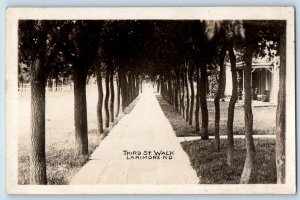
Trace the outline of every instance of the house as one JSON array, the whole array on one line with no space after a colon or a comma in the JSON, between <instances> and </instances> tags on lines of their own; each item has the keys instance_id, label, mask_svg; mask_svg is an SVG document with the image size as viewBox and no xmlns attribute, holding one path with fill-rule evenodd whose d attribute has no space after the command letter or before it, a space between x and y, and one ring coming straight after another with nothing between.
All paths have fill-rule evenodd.
<instances>
[{"instance_id":1,"label":"house","mask_svg":"<svg viewBox=\"0 0 300 200\"><path fill-rule=\"evenodd\" d=\"M271 103L269 104L277 105L277 96L279 88L279 59L275 58L270 60L267 58L254 58L252 62L251 81L252 93L254 101L266 101ZM244 83L244 72L243 74L245 63L239 61L237 64L238 83L239 99L243 99ZM226 63L226 79L225 96L231 96L232 92L232 76L231 72L230 63Z\"/></svg>"}]
</instances>

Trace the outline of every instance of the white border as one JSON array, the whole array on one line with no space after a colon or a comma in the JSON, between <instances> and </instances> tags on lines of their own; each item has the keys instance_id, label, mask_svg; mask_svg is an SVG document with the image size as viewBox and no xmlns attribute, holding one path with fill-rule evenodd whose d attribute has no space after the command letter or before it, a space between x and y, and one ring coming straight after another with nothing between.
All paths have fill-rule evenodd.
<instances>
[{"instance_id":1,"label":"white border","mask_svg":"<svg viewBox=\"0 0 300 200\"><path fill-rule=\"evenodd\" d=\"M125 7L121 8L115 7L107 8L7 8L6 13L6 111L6 190L8 194L290 194L295 193L296 189L295 134L295 62L294 7ZM287 20L287 47L286 51L287 55L286 62L287 69L286 96L286 160L286 184L281 185L271 184L230 185L226 184L222 185L121 185L71 185L56 186L50 185L44 186L22 185L17 185L17 149L18 145L17 140L18 136L17 131L18 102L17 85L17 28L19 19L117 19L209 19L213 20L230 19L244 19Z\"/></svg>"}]
</instances>

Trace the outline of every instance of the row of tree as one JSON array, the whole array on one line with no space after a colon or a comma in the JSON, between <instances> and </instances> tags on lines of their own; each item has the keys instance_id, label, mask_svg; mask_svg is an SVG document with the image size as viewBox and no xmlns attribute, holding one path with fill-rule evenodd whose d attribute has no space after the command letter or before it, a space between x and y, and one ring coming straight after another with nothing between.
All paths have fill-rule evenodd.
<instances>
[{"instance_id":1,"label":"row of tree","mask_svg":"<svg viewBox=\"0 0 300 200\"><path fill-rule=\"evenodd\" d=\"M108 128L119 114L121 108L123 110L138 96L141 83L141 79L137 71L130 67L132 58L127 61L123 57L122 68L117 65L120 60L115 59L115 40L120 40L117 35L112 34L118 28L115 23L99 21L19 21L19 80L27 74L30 78L31 92L31 136L30 169L30 184L47 184L46 169L45 146L45 89L47 81L60 74L65 74L72 78L74 86L74 100L75 154L79 156L88 154L88 136L87 117L86 94L86 81L89 76L96 76L98 88L98 101L96 109L99 135L104 132L104 128ZM117 102L116 114L114 111L115 99ZM105 89L103 89L102 82L103 78L105 81ZM117 88L113 88L116 82ZM103 117L103 106L105 117Z\"/></svg>"},{"instance_id":2,"label":"row of tree","mask_svg":"<svg viewBox=\"0 0 300 200\"><path fill-rule=\"evenodd\" d=\"M234 146L233 129L235 104L238 97L238 85L236 63L237 61L236 54L242 55L241 60L245 63L244 72L244 93L245 133L247 154L243 172L241 176L240 183L249 183L254 169L255 153L255 148L252 135L253 133L253 118L251 102L252 95L251 82L252 61L255 56L267 56L271 59L276 56L280 56L280 88L278 96L277 120L276 151L277 177L278 183L284 183L284 145L285 101L284 97L285 91L285 42L285 21L206 21L204 22L192 22L186 27L182 26L178 26L170 32L175 32L174 37L168 35L163 39L169 45L173 45L181 48L176 48L176 55L171 55L175 52L167 52L167 55L161 55L161 60L168 60L165 62L160 62L161 66L156 77L157 85L157 89L168 102L174 106L174 110L182 114L189 124L195 123L195 131L200 133L202 139L208 139L208 126L207 91L208 73L209 69L217 69L218 83L218 88L214 96L215 112L215 128L214 132L216 145L216 150L220 152L220 138L219 134L220 114L220 99L224 95L225 85L225 56L228 55L232 74L232 92L228 108L227 129L227 144L228 148L227 159L227 164L231 167L233 158ZM201 129L199 123L199 111L201 108ZM194 82L196 82L196 89L197 93L195 95ZM176 62L172 63L175 56ZM193 35L199 35L195 39ZM193 25L197 28L192 29Z\"/></svg>"},{"instance_id":3,"label":"row of tree","mask_svg":"<svg viewBox=\"0 0 300 200\"><path fill-rule=\"evenodd\" d=\"M86 96L86 79L90 76L96 76L98 87L98 95L97 116L99 133L103 133L103 129L109 125L119 113L120 107L124 109L139 93L143 81L147 78L157 82L158 88L165 99L174 106L175 110L183 115L190 124L195 123L195 130L200 131L202 139L208 139L208 125L209 121L206 96L207 92L208 71L215 68L218 73L218 90L215 96L215 130L216 150L220 151L219 125L220 119L220 107L219 103L225 88L225 57L228 51L231 65L233 89L228 111L227 133L228 137L228 164L231 165L234 147L233 134L234 109L237 96L236 51L241 52L245 65L244 73L245 81L245 130L247 155L244 169L241 179L241 183L249 183L254 166L255 150L252 136L253 118L251 107L251 73L252 57L258 55L262 56L266 49L276 49L280 55L281 65L280 72L281 76L285 76L285 23L280 21L206 21L192 20L184 21L178 20L166 21L162 20L156 21L144 20L84 21L80 20L68 21L20 21L19 28L19 67L25 65L30 76L32 109L31 124L32 125L30 162L31 168L31 184L46 184L45 135L45 88L46 80L52 78L56 74L72 74L74 85L75 149L76 155L88 155ZM277 134L276 147L278 182L282 183L284 179L284 157L285 81L281 78L277 116ZM114 114L114 102L116 98L118 111ZM199 122L199 112L201 108L201 129ZM104 104L105 120L103 121L102 110ZM105 98L102 83L105 79ZM274 41L272 47L268 41ZM117 86L115 91L114 81ZM196 95L194 86L196 83Z\"/></svg>"}]
</instances>

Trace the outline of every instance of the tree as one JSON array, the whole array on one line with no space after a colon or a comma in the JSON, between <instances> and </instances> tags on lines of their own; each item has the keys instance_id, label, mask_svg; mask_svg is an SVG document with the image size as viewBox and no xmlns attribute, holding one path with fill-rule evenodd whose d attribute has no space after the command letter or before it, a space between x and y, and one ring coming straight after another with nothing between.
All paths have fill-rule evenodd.
<instances>
[{"instance_id":1,"label":"tree","mask_svg":"<svg viewBox=\"0 0 300 200\"><path fill-rule=\"evenodd\" d=\"M228 109L227 129L228 147L227 160L227 164L230 166L232 162L233 153L234 149L233 125L234 121L234 112L235 106L238 96L238 83L237 78L236 59L237 61L236 56L234 52L234 45L237 47L243 40L245 36L244 34L244 30L242 21L236 20L232 21L226 21L224 22L225 26L224 31L225 29L226 40L228 44L228 51L230 62L232 77L232 93L229 104Z\"/></svg>"},{"instance_id":2,"label":"tree","mask_svg":"<svg viewBox=\"0 0 300 200\"><path fill-rule=\"evenodd\" d=\"M58 21L60 26L58 38L60 40L56 43L61 49L66 58L66 62L71 64L73 70L74 86L74 111L75 133L75 155L88 155L88 132L87 121L86 98L86 81L89 70L91 65L94 64L98 52L100 36L101 22L95 21L79 21Z\"/></svg>"},{"instance_id":3,"label":"tree","mask_svg":"<svg viewBox=\"0 0 300 200\"><path fill-rule=\"evenodd\" d=\"M286 26L285 22L281 22L283 23L280 23L280 41L279 45L280 47L279 52L280 54L279 83L278 102L276 116L276 159L277 179L277 183L280 184L284 184L285 182L285 132L286 118L285 113L286 115L286 108L285 110L286 104L286 60Z\"/></svg>"},{"instance_id":4,"label":"tree","mask_svg":"<svg viewBox=\"0 0 300 200\"><path fill-rule=\"evenodd\" d=\"M180 84L181 82L181 105L182 115L185 119L185 76L184 71L185 67L184 65L181 71L180 77L181 79Z\"/></svg>"},{"instance_id":5,"label":"tree","mask_svg":"<svg viewBox=\"0 0 300 200\"><path fill-rule=\"evenodd\" d=\"M184 84L186 91L186 103L187 101L186 110L186 122L189 122L189 115L190 99L189 93L188 78L188 74L187 65L186 68L184 70L184 76L183 74L184 78Z\"/></svg>"},{"instance_id":6,"label":"tree","mask_svg":"<svg viewBox=\"0 0 300 200\"><path fill-rule=\"evenodd\" d=\"M45 63L47 51L47 28L45 22L40 20L35 21L20 21L19 26L19 62L27 63L30 69L31 85L31 115L30 156L30 184L47 184L46 166L45 149L45 96L46 74L46 63Z\"/></svg>"},{"instance_id":7,"label":"tree","mask_svg":"<svg viewBox=\"0 0 300 200\"><path fill-rule=\"evenodd\" d=\"M235 104L237 100L238 96L238 91L237 84L238 86L237 78L236 61L236 57L233 50L233 46L231 44L228 48L230 60L232 77L232 85L233 85L232 89L232 93L228 108L227 130L228 144L227 163L230 166L232 162L233 153L234 149L233 127L234 117L234 112Z\"/></svg>"},{"instance_id":8,"label":"tree","mask_svg":"<svg viewBox=\"0 0 300 200\"><path fill-rule=\"evenodd\" d=\"M112 65L110 68L110 78L109 82L110 86L110 95L111 93L110 100L110 120L113 124L114 120L114 100L115 96L114 87L114 69Z\"/></svg>"},{"instance_id":9,"label":"tree","mask_svg":"<svg viewBox=\"0 0 300 200\"><path fill-rule=\"evenodd\" d=\"M110 89L109 84L109 67L107 66L106 65L105 81L105 89L106 87L105 94L105 99L104 103L105 113L106 118L105 119L105 127L108 128L109 126L110 117L109 108L109 94L110 92L109 87Z\"/></svg>"},{"instance_id":10,"label":"tree","mask_svg":"<svg viewBox=\"0 0 300 200\"><path fill-rule=\"evenodd\" d=\"M199 67L197 67L196 70L197 91L196 98L196 102L195 117L195 130L196 132L200 131L199 122L199 114L200 94L201 89L200 84L201 86L199 73Z\"/></svg>"},{"instance_id":11,"label":"tree","mask_svg":"<svg viewBox=\"0 0 300 200\"><path fill-rule=\"evenodd\" d=\"M253 172L254 168L255 152L255 148L252 133L253 135L253 122L252 105L251 107L252 102L251 95L252 97L251 86L251 81L252 59L254 50L254 46L252 43L248 43L246 47L245 53L244 58L245 56L244 80L245 95L244 104L244 111L245 127L246 149L247 150L246 159L241 177L240 182L241 183L249 183L251 179L251 175Z\"/></svg>"},{"instance_id":12,"label":"tree","mask_svg":"<svg viewBox=\"0 0 300 200\"><path fill-rule=\"evenodd\" d=\"M29 83L30 81L30 70L27 65L27 64L22 63L18 63L18 90L21 90L22 91L24 83Z\"/></svg>"},{"instance_id":13,"label":"tree","mask_svg":"<svg viewBox=\"0 0 300 200\"><path fill-rule=\"evenodd\" d=\"M201 62L200 68L200 72L201 76L200 81L200 93L201 115L201 127L200 131L201 139L205 140L209 139L208 132L208 126L209 120L207 104L207 88L208 76L207 71L209 66L210 66L215 62L215 58L218 56L217 53L217 49L219 45L219 37L215 37L216 33L215 32L221 28L218 27L220 23L215 23L215 21L203 21L201 24L204 34L202 34L202 44L200 49L201 55L200 64ZM224 81L225 79L223 71L220 70L220 72L221 80ZM219 86L221 93L223 93L222 90L223 92L222 82Z\"/></svg>"},{"instance_id":14,"label":"tree","mask_svg":"<svg viewBox=\"0 0 300 200\"><path fill-rule=\"evenodd\" d=\"M98 94L97 111L97 121L99 135L100 134L104 132L103 125L102 106L103 108L103 94L102 79L101 68L101 64L100 67L98 63L96 64L95 65L95 70L97 82Z\"/></svg>"},{"instance_id":15,"label":"tree","mask_svg":"<svg viewBox=\"0 0 300 200\"><path fill-rule=\"evenodd\" d=\"M118 71L116 79L117 87L117 108L116 115L114 116L118 117L120 109L120 102L121 98L120 100L121 96L121 90L120 83L121 85L120 76L120 70L118 67Z\"/></svg>"},{"instance_id":16,"label":"tree","mask_svg":"<svg viewBox=\"0 0 300 200\"><path fill-rule=\"evenodd\" d=\"M218 81L218 89L214 99L215 109L215 135L216 145L216 149L219 153L220 149L220 140L219 131L220 113L220 100L222 93L224 82L223 83L224 78L224 74L225 68L224 60L226 55L226 51L227 47L225 45L221 47L221 49L219 59L220 59L219 61L220 69Z\"/></svg>"},{"instance_id":17,"label":"tree","mask_svg":"<svg viewBox=\"0 0 300 200\"><path fill-rule=\"evenodd\" d=\"M201 139L205 140L209 139L208 134L208 121L209 123L207 104L207 67L205 64L200 67L200 96L201 114L201 127L200 131Z\"/></svg>"},{"instance_id":18,"label":"tree","mask_svg":"<svg viewBox=\"0 0 300 200\"><path fill-rule=\"evenodd\" d=\"M191 98L190 109L189 124L192 125L193 116L194 102L195 97L194 94L194 83L193 78L194 68L192 65L190 69L189 70L189 74L188 72L190 86L191 92Z\"/></svg>"},{"instance_id":19,"label":"tree","mask_svg":"<svg viewBox=\"0 0 300 200\"><path fill-rule=\"evenodd\" d=\"M252 103L251 80L252 61L253 55L257 44L257 38L253 36L255 36L254 30L256 27L251 24L243 23L246 25L245 30L246 28L245 46L244 59L245 63L244 72L244 90L245 95L244 100L244 113L245 129L246 151L247 151L246 158L243 170L240 181L240 183L245 184L249 183L251 180L251 176L254 170L255 152L255 148L252 133L253 135L253 124Z\"/></svg>"},{"instance_id":20,"label":"tree","mask_svg":"<svg viewBox=\"0 0 300 200\"><path fill-rule=\"evenodd\" d=\"M243 21L243 25L245 29L245 38L243 44L245 48L243 57L245 62L244 77L245 98L244 102L245 122L245 131L246 149L247 151L245 163L242 175L241 176L240 183L249 183L254 170L255 152L255 148L252 135L253 127L253 117L251 105L251 80L252 60L253 56L266 56L267 53L270 58L274 56L271 49L276 48L276 43L280 40L280 36L281 21L266 21L262 20L258 22L249 20L251 21ZM276 146L277 150L281 148L283 143L284 145L283 137L279 137L278 142L280 143ZM281 106L285 102L280 100ZM280 95L284 96L281 92ZM274 41L271 43L268 41ZM283 123L278 123L281 125ZM264 50L268 49L268 51Z\"/></svg>"}]
</instances>

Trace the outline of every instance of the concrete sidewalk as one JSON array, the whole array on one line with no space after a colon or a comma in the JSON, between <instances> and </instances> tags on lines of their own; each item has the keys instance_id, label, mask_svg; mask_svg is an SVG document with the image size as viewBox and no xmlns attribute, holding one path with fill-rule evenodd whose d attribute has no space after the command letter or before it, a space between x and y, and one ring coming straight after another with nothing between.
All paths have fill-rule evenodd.
<instances>
[{"instance_id":1,"label":"concrete sidewalk","mask_svg":"<svg viewBox=\"0 0 300 200\"><path fill-rule=\"evenodd\" d=\"M72 180L71 184L197 184L199 180L195 172L190 165L189 159L187 155L183 150L169 122L161 109L151 88L146 87L135 107L130 114L124 116L112 130L90 157L91 160L85 164ZM153 156L157 153L162 151L164 154L160 156ZM130 152L127 155L124 151Z\"/></svg>"}]
</instances>

